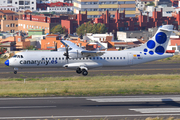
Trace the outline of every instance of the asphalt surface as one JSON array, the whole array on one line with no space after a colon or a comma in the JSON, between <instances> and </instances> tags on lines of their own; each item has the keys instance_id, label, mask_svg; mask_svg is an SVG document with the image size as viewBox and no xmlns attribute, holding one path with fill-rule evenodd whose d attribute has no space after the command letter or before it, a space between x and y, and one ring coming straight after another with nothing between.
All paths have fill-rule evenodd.
<instances>
[{"instance_id":1,"label":"asphalt surface","mask_svg":"<svg viewBox=\"0 0 180 120\"><path fill-rule=\"evenodd\" d=\"M171 117L180 118L180 95L150 95L148 96L116 96L102 97L104 96L98 97L50 97L28 98L0 98L0 119L90 119L94 118L103 119L122 119L120 118L127 119L141 119L149 117L162 117L166 118Z\"/></svg>"},{"instance_id":2,"label":"asphalt surface","mask_svg":"<svg viewBox=\"0 0 180 120\"><path fill-rule=\"evenodd\" d=\"M145 64L140 64L132 66L120 67L105 67L94 69L87 71L89 72L88 76L95 76L99 75L103 76L108 75L131 75L138 74L136 75L147 74L179 74L180 72L180 63L175 63L171 64L167 63L168 64L162 63L155 64L151 63ZM55 77L60 76L58 77L79 76L83 76L80 74L81 75L77 74L74 70L68 70L64 68L29 68L19 69L17 74L15 75L14 76L13 69L14 68L6 67L5 65L1 64L0 67L0 78L27 78L32 77L30 78L37 77Z\"/></svg>"},{"instance_id":3,"label":"asphalt surface","mask_svg":"<svg viewBox=\"0 0 180 120\"><path fill-rule=\"evenodd\" d=\"M148 117L162 117L166 118L171 117L180 118L180 95L150 95L148 96L127 96L91 97L52 97L30 98L0 98L0 119L44 119L90 119L94 118L101 119L133 119L144 119ZM141 64L132 66L122 67L105 67L92 70L89 70L89 76L106 75L121 75L144 74L175 74L180 73L180 63L167 64L159 63L157 64L149 63L147 64ZM82 76L75 73L77 72L71 70L67 70L63 68L31 68L19 69L18 74L14 75L13 73L13 69L9 67L5 67L2 63L0 66L0 78L14 78L40 77L44 77L69 76Z\"/></svg>"}]
</instances>

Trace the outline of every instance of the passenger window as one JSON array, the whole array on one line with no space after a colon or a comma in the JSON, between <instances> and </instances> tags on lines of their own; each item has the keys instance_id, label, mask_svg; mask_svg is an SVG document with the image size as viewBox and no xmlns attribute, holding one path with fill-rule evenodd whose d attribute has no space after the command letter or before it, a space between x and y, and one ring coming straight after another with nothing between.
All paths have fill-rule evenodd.
<instances>
[{"instance_id":1,"label":"passenger window","mask_svg":"<svg viewBox=\"0 0 180 120\"><path fill-rule=\"evenodd\" d=\"M48 59L51 60L51 58Z\"/></svg>"},{"instance_id":2,"label":"passenger window","mask_svg":"<svg viewBox=\"0 0 180 120\"><path fill-rule=\"evenodd\" d=\"M64 57L62 57L62 60L64 60Z\"/></svg>"},{"instance_id":3,"label":"passenger window","mask_svg":"<svg viewBox=\"0 0 180 120\"><path fill-rule=\"evenodd\" d=\"M122 59L122 57L119 58Z\"/></svg>"},{"instance_id":4,"label":"passenger window","mask_svg":"<svg viewBox=\"0 0 180 120\"><path fill-rule=\"evenodd\" d=\"M106 57L103 58L106 59Z\"/></svg>"},{"instance_id":5,"label":"passenger window","mask_svg":"<svg viewBox=\"0 0 180 120\"><path fill-rule=\"evenodd\" d=\"M125 60L125 57L124 58Z\"/></svg>"},{"instance_id":6,"label":"passenger window","mask_svg":"<svg viewBox=\"0 0 180 120\"><path fill-rule=\"evenodd\" d=\"M88 60L88 57L86 57L86 60Z\"/></svg>"},{"instance_id":7,"label":"passenger window","mask_svg":"<svg viewBox=\"0 0 180 120\"><path fill-rule=\"evenodd\" d=\"M81 60L81 58L78 59Z\"/></svg>"},{"instance_id":8,"label":"passenger window","mask_svg":"<svg viewBox=\"0 0 180 120\"><path fill-rule=\"evenodd\" d=\"M91 59L91 58L92 57L88 58Z\"/></svg>"},{"instance_id":9,"label":"passenger window","mask_svg":"<svg viewBox=\"0 0 180 120\"><path fill-rule=\"evenodd\" d=\"M97 61L99 58L100 57L97 57Z\"/></svg>"},{"instance_id":10,"label":"passenger window","mask_svg":"<svg viewBox=\"0 0 180 120\"><path fill-rule=\"evenodd\" d=\"M114 59L116 59L115 56Z\"/></svg>"},{"instance_id":11,"label":"passenger window","mask_svg":"<svg viewBox=\"0 0 180 120\"><path fill-rule=\"evenodd\" d=\"M18 56L16 55L12 56L15 58Z\"/></svg>"},{"instance_id":12,"label":"passenger window","mask_svg":"<svg viewBox=\"0 0 180 120\"><path fill-rule=\"evenodd\" d=\"M51 59L54 60L54 58Z\"/></svg>"},{"instance_id":13,"label":"passenger window","mask_svg":"<svg viewBox=\"0 0 180 120\"><path fill-rule=\"evenodd\" d=\"M45 59L48 60L48 58Z\"/></svg>"},{"instance_id":14,"label":"passenger window","mask_svg":"<svg viewBox=\"0 0 180 120\"><path fill-rule=\"evenodd\" d=\"M116 58L119 59L119 57Z\"/></svg>"},{"instance_id":15,"label":"passenger window","mask_svg":"<svg viewBox=\"0 0 180 120\"><path fill-rule=\"evenodd\" d=\"M112 57L109 58L112 59Z\"/></svg>"},{"instance_id":16,"label":"passenger window","mask_svg":"<svg viewBox=\"0 0 180 120\"><path fill-rule=\"evenodd\" d=\"M45 60L43 57L42 60Z\"/></svg>"},{"instance_id":17,"label":"passenger window","mask_svg":"<svg viewBox=\"0 0 180 120\"><path fill-rule=\"evenodd\" d=\"M22 54L21 57L22 58L23 58Z\"/></svg>"},{"instance_id":18,"label":"passenger window","mask_svg":"<svg viewBox=\"0 0 180 120\"><path fill-rule=\"evenodd\" d=\"M61 58L58 59L61 60Z\"/></svg>"},{"instance_id":19,"label":"passenger window","mask_svg":"<svg viewBox=\"0 0 180 120\"><path fill-rule=\"evenodd\" d=\"M109 57L106 58L109 59Z\"/></svg>"},{"instance_id":20,"label":"passenger window","mask_svg":"<svg viewBox=\"0 0 180 120\"><path fill-rule=\"evenodd\" d=\"M57 61L57 58L56 59Z\"/></svg>"},{"instance_id":21,"label":"passenger window","mask_svg":"<svg viewBox=\"0 0 180 120\"><path fill-rule=\"evenodd\" d=\"M95 57L92 58L95 60Z\"/></svg>"}]
</instances>

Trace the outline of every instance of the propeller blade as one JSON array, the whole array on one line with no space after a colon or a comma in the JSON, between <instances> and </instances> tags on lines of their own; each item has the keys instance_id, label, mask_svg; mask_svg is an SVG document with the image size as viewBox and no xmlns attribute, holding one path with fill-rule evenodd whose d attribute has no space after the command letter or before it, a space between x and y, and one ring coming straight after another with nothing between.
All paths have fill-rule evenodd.
<instances>
[{"instance_id":1,"label":"propeller blade","mask_svg":"<svg viewBox=\"0 0 180 120\"><path fill-rule=\"evenodd\" d=\"M57 44L58 43L54 42L55 49L51 51L57 51Z\"/></svg>"},{"instance_id":2,"label":"propeller blade","mask_svg":"<svg viewBox=\"0 0 180 120\"><path fill-rule=\"evenodd\" d=\"M67 63L68 63L69 55L69 50L67 46L66 49L66 53L63 54L66 56Z\"/></svg>"},{"instance_id":3,"label":"propeller blade","mask_svg":"<svg viewBox=\"0 0 180 120\"><path fill-rule=\"evenodd\" d=\"M57 51L57 43L55 43L55 51Z\"/></svg>"},{"instance_id":4,"label":"propeller blade","mask_svg":"<svg viewBox=\"0 0 180 120\"><path fill-rule=\"evenodd\" d=\"M66 59L69 59L69 51L67 46L66 49Z\"/></svg>"}]
</instances>

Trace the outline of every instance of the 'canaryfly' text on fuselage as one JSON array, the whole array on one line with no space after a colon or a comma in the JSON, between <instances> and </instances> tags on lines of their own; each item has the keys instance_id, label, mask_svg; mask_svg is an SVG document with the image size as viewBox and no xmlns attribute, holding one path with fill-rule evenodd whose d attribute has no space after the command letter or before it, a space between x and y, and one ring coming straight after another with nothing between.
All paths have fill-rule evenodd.
<instances>
[{"instance_id":1,"label":"'canaryfly' text on fuselage","mask_svg":"<svg viewBox=\"0 0 180 120\"><path fill-rule=\"evenodd\" d=\"M57 60L22 60L21 59L20 64L36 64L37 66L41 64L44 65L53 64L57 64L58 63Z\"/></svg>"}]
</instances>

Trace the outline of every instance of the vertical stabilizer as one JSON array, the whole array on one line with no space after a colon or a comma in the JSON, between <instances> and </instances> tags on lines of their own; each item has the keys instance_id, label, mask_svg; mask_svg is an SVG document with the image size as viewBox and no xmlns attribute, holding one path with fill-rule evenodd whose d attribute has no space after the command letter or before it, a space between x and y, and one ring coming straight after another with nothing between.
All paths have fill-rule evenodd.
<instances>
[{"instance_id":1,"label":"vertical stabilizer","mask_svg":"<svg viewBox=\"0 0 180 120\"><path fill-rule=\"evenodd\" d=\"M149 40L148 41L148 42L141 46L136 48L130 49L128 50L135 51L139 51L143 53L145 54L143 55L154 55L154 54L158 55L162 55L166 52L167 46L168 45L171 33L173 30L173 25L164 25L160 27L159 28L154 36Z\"/></svg>"}]
</instances>

